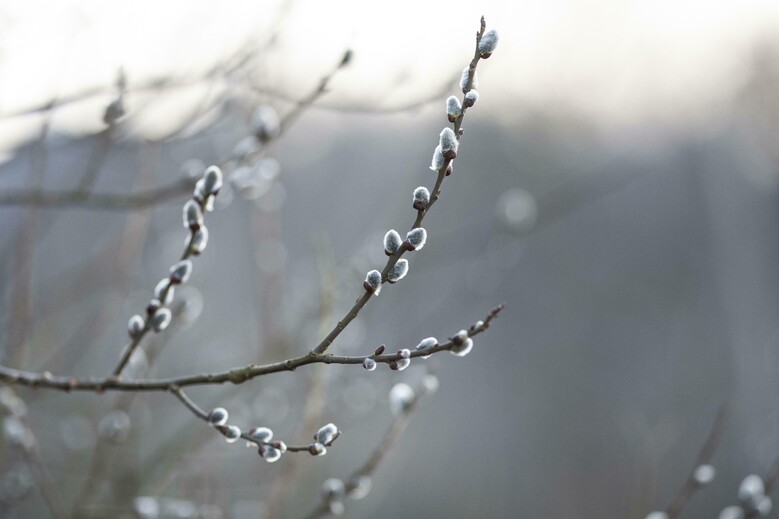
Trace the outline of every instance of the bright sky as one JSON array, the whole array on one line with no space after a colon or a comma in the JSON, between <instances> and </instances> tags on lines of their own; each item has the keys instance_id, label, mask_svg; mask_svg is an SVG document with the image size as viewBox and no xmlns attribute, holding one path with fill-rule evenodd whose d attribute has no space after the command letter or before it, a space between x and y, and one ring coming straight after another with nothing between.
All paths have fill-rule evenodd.
<instances>
[{"instance_id":1,"label":"bright sky","mask_svg":"<svg viewBox=\"0 0 779 519\"><path fill-rule=\"evenodd\" d=\"M400 106L430 96L445 80L457 76L472 52L473 38L481 13L502 36L497 53L480 75L491 96L499 96L510 106L570 106L605 123L635 121L643 118L684 119L703 117L731 95L745 79L748 57L759 42L779 42L779 3L775 0L529 0L476 2L400 0L391 2L302 0L295 2L240 0L162 2L158 0L76 0L64 2L24 0L0 2L0 114L17 111L69 93L113 84L120 65L127 73L130 88L154 77L197 75L250 41L261 49L274 30L279 32L278 49L267 57L259 82L295 97L305 94L350 46L355 52L354 64L333 82L333 92L322 103L340 106ZM205 85L175 91L147 106L143 96L128 97L128 107L148 106L134 122L144 136L167 132L181 113L202 102ZM100 130L102 110L111 97L104 96L57 113L53 122L59 130L75 133ZM0 121L0 150L22 139L40 121L19 117ZM282 27L273 27L284 10L288 14Z\"/></svg>"}]
</instances>

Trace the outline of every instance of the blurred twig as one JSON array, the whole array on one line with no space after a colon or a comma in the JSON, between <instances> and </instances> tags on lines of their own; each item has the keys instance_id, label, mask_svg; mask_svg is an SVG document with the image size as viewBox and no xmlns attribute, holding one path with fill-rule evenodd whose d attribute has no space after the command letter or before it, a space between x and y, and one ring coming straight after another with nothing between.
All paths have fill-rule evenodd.
<instances>
[{"instance_id":1,"label":"blurred twig","mask_svg":"<svg viewBox=\"0 0 779 519\"><path fill-rule=\"evenodd\" d=\"M701 466L710 464L711 460L719 445L723 435L727 421L728 413L727 409L723 406L719 410L708 436L696 459L693 469L685 482L666 510L669 519L673 519L677 518L694 493L703 486L695 477L696 469Z\"/></svg>"}]
</instances>

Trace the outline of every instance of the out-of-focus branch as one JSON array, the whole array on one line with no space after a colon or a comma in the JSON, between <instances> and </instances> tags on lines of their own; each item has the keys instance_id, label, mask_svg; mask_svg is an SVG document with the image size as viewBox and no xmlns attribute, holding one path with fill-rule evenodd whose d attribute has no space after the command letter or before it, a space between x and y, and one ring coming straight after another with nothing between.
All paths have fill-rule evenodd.
<instances>
[{"instance_id":1,"label":"out-of-focus branch","mask_svg":"<svg viewBox=\"0 0 779 519\"><path fill-rule=\"evenodd\" d=\"M698 455L693 469L688 477L670 504L666 509L667 519L674 519L678 517L685 506L695 492L707 484L709 482L701 479L701 467L708 467L721 441L727 421L728 413L727 409L723 406L719 410L711 429Z\"/></svg>"},{"instance_id":2,"label":"out-of-focus branch","mask_svg":"<svg viewBox=\"0 0 779 519\"><path fill-rule=\"evenodd\" d=\"M182 178L167 185L133 194L109 193L94 193L89 190L76 190L57 192L38 190L10 190L0 193L0 205L28 205L52 207L78 207L87 209L110 210L139 210L180 196L190 191L195 183L192 179Z\"/></svg>"}]
</instances>

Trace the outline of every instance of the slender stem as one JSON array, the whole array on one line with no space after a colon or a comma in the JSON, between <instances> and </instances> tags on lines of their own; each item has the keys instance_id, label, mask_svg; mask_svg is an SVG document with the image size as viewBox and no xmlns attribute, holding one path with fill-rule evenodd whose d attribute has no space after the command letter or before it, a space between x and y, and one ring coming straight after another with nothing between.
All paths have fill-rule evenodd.
<instances>
[{"instance_id":1,"label":"slender stem","mask_svg":"<svg viewBox=\"0 0 779 519\"><path fill-rule=\"evenodd\" d=\"M156 379L122 380L115 377L99 378L80 378L54 375L49 372L37 373L0 366L0 380L6 383L37 388L56 389L66 391L88 391L92 392L115 391L169 391L172 386L183 387L201 385L209 385L229 383L240 384L258 377L278 372L293 371L299 367L315 363L334 364L362 364L367 357L371 357L378 363L396 362L401 359L399 354L394 354L355 356L342 356L310 353L278 362L262 365L252 364L222 372L197 374L165 379ZM502 304L489 312L483 322L476 323L468 331L468 335L472 337L488 329L492 321L503 308ZM450 340L431 348L420 351L416 350L411 352L411 359L452 349L454 342Z\"/></svg>"}]
</instances>

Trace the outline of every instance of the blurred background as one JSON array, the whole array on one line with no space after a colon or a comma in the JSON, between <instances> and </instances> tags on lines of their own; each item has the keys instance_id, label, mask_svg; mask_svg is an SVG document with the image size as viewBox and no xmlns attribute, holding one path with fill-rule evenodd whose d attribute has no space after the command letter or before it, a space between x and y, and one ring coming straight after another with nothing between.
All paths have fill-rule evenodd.
<instances>
[{"instance_id":1,"label":"blurred background","mask_svg":"<svg viewBox=\"0 0 779 519\"><path fill-rule=\"evenodd\" d=\"M466 359L440 354L401 373L348 366L309 367L236 386L194 388L190 395L205 409L222 404L240 426L267 425L282 439L307 441L319 425L335 421L344 434L324 458L290 454L270 465L239 444L229 445L167 394L70 394L14 388L27 407L24 424L35 439L36 461L18 447L18 421L6 416L0 462L0 516L12 518L47 517L52 498L72 517L302 517L319 503L319 488L326 477L346 477L366 460L393 420L386 394L398 380L418 385L429 366L440 379L440 391L420 402L406 433L375 474L369 496L346 504L347 517L642 517L667 506L687 476L721 406L731 411L713 461L718 478L692 498L682 517L713 517L735 501L739 483L748 474L766 475L779 453L779 267L779 4L773 1L702 1L392 2L104 2L86 1L0 3L0 336L3 365L89 377L110 373L126 342L126 320L144 308L156 283L182 251L181 206L206 165L221 163L229 180L207 220L211 237L188 286L177 294L177 315L170 330L149 339L129 367L132 375L158 378L279 360L309 351L352 305L366 271L384 265L381 237L390 227L404 232L413 220L411 191L436 181L427 164L446 120L444 107L471 55L480 15L502 35L497 52L479 65L480 101L468 114L454 174L444 182L442 198L424 222L430 236L424 250L410 255L410 274L373 300L330 349L333 353L366 354L384 342L389 348L412 347L425 336L446 337L484 317L499 302L508 306ZM275 115L281 118L281 132L255 137ZM5 392L6 409L20 404Z\"/></svg>"}]
</instances>

